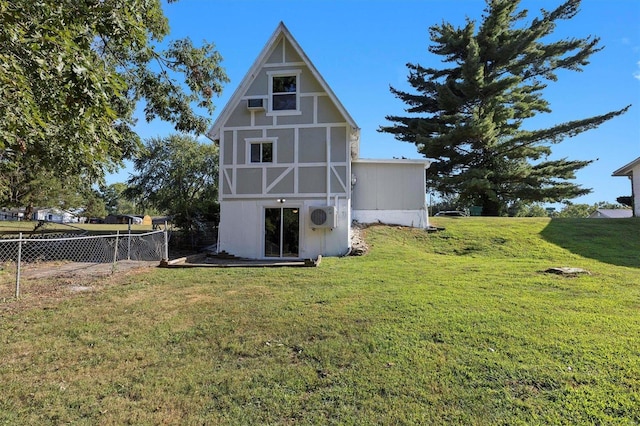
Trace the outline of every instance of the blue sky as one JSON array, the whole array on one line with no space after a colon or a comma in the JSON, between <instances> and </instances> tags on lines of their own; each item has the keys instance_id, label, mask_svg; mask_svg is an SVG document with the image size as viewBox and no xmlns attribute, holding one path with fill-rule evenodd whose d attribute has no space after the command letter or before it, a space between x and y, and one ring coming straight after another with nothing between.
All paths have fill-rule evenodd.
<instances>
[{"instance_id":1,"label":"blue sky","mask_svg":"<svg viewBox=\"0 0 640 426\"><path fill-rule=\"evenodd\" d=\"M391 95L389 85L406 90L407 62L419 63L424 66L439 67L440 58L428 52L429 40L428 27L444 21L463 26L466 18L479 20L485 6L482 0L182 0L163 5L171 27L170 39L189 37L197 44L205 40L213 42L224 59L222 64L230 79L221 97L215 100L216 110L211 118L215 119L279 23L283 21L361 129L361 158L421 157L413 144L397 141L391 135L377 132L378 126L388 124L385 115L402 115L405 105ZM611 176L613 171L640 156L640 0L583 0L579 14L571 20L559 22L552 38L598 36L605 49L591 57L591 63L581 72L560 72L558 82L550 82L544 96L550 103L552 113L532 119L527 126L541 129L562 122L598 115L633 104L628 112L592 130L553 146L553 157L582 160L599 159L578 173L576 183L593 189L593 193L572 201L591 204L600 201L615 202L616 197L631 194L630 182L625 178ZM171 125L156 121L147 124L141 114L136 130L144 138L169 135L173 131ZM538 16L540 8L551 9L560 4L561 0L523 0L520 7L528 9L530 18ZM126 180L131 170L126 168L119 173L108 177L108 183Z\"/></svg>"}]
</instances>

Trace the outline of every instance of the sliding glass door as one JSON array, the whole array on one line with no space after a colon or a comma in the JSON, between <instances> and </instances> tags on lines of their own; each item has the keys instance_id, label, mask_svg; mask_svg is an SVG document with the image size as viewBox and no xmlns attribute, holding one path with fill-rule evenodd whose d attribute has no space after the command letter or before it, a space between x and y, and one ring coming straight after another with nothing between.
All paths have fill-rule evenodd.
<instances>
[{"instance_id":1,"label":"sliding glass door","mask_svg":"<svg viewBox=\"0 0 640 426\"><path fill-rule=\"evenodd\" d=\"M299 257L299 209L295 208L265 208L264 233L265 237L264 250L265 257L274 257L278 258Z\"/></svg>"}]
</instances>

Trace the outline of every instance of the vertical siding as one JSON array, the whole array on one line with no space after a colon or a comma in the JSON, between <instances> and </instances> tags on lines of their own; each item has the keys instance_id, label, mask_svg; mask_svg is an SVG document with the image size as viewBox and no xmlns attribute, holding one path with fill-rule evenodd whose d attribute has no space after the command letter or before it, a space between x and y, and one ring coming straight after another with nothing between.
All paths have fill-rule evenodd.
<instances>
[{"instance_id":1,"label":"vertical siding","mask_svg":"<svg viewBox=\"0 0 640 426\"><path fill-rule=\"evenodd\" d=\"M634 214L636 217L640 217L640 164L633 169L632 174L632 193L634 201Z\"/></svg>"},{"instance_id":2,"label":"vertical siding","mask_svg":"<svg viewBox=\"0 0 640 426\"><path fill-rule=\"evenodd\" d=\"M367 163L354 163L352 167L357 180L352 193L353 210L406 210L423 209L425 202L424 166L411 164Z\"/></svg>"}]
</instances>

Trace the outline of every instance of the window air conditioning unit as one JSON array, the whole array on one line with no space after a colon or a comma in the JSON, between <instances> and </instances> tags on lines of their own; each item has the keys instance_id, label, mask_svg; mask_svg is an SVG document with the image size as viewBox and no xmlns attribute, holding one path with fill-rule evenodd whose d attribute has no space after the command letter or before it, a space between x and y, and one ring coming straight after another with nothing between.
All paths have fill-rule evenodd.
<instances>
[{"instance_id":1,"label":"window air conditioning unit","mask_svg":"<svg viewBox=\"0 0 640 426\"><path fill-rule=\"evenodd\" d=\"M247 99L247 109L256 111L263 110L265 109L264 104L264 99L262 98L250 98L252 99Z\"/></svg>"},{"instance_id":2,"label":"window air conditioning unit","mask_svg":"<svg viewBox=\"0 0 640 426\"><path fill-rule=\"evenodd\" d=\"M310 207L310 218L311 228L335 228L337 225L337 214L335 206L325 206L321 207Z\"/></svg>"}]
</instances>

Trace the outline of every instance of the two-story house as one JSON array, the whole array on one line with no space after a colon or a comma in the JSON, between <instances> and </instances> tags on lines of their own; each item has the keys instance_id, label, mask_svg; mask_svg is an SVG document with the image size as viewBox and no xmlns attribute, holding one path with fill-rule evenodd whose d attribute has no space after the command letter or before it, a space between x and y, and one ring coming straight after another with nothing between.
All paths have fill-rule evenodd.
<instances>
[{"instance_id":1,"label":"two-story house","mask_svg":"<svg viewBox=\"0 0 640 426\"><path fill-rule=\"evenodd\" d=\"M257 259L280 258L310 259L319 256L339 256L349 252L352 221L388 223L416 227L428 227L428 219L425 201L425 174L430 162L423 160L359 160L360 131L357 125L283 23L280 23L206 136L218 143L220 149L219 186L220 216L218 249L240 257Z\"/></svg>"}]
</instances>

